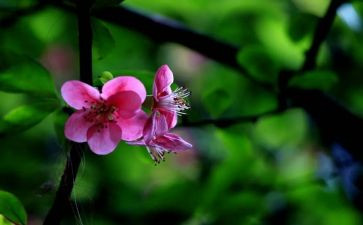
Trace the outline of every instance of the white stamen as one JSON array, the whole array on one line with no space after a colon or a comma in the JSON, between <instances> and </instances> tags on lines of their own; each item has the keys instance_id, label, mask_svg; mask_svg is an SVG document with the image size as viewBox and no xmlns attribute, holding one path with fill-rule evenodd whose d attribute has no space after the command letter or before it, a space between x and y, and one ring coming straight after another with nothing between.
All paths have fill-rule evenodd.
<instances>
[{"instance_id":1,"label":"white stamen","mask_svg":"<svg viewBox=\"0 0 363 225\"><path fill-rule=\"evenodd\" d=\"M171 111L175 112L179 115L186 114L186 113L181 111L183 111L191 108L185 99L186 98L190 95L190 91L182 87L179 87L170 94L166 96L160 97L158 104L158 107L165 108Z\"/></svg>"}]
</instances>

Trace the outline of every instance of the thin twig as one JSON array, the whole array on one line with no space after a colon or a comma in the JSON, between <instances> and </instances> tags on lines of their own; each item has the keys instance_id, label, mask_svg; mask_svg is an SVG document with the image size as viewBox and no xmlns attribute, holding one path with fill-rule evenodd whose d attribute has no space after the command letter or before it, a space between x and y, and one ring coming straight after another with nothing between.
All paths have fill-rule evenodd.
<instances>
[{"instance_id":1,"label":"thin twig","mask_svg":"<svg viewBox=\"0 0 363 225\"><path fill-rule=\"evenodd\" d=\"M71 195L81 160L83 155L83 150L87 148L87 144L71 143L70 151L67 160L65 169L52 206L45 219L44 225L59 225L65 211L71 206L70 201ZM79 34L80 76L80 80L91 85L92 85L92 32L90 20L90 7L91 5L89 1L79 0L78 3L78 28Z\"/></svg>"}]
</instances>

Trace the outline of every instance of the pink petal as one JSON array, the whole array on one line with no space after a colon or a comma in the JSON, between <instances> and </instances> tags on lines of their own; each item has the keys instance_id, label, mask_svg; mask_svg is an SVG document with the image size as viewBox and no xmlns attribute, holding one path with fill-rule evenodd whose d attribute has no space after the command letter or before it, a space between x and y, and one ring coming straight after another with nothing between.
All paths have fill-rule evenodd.
<instances>
[{"instance_id":1,"label":"pink petal","mask_svg":"<svg viewBox=\"0 0 363 225\"><path fill-rule=\"evenodd\" d=\"M152 115L151 115L147 121L146 120L145 127L143 132L144 136L144 139L147 144L151 142L154 137L165 134L168 130L168 128L166 120L164 116L157 111L153 111Z\"/></svg>"},{"instance_id":2,"label":"pink petal","mask_svg":"<svg viewBox=\"0 0 363 225\"><path fill-rule=\"evenodd\" d=\"M68 139L79 143L88 141L87 140L87 132L88 130L93 124L89 122L84 119L84 112L82 111L77 111L70 116L65 125L65 135Z\"/></svg>"},{"instance_id":3,"label":"pink petal","mask_svg":"<svg viewBox=\"0 0 363 225\"><path fill-rule=\"evenodd\" d=\"M149 143L152 139L155 134L155 129L156 131L155 125L156 123L154 121L155 117L154 112L147 120L145 124L143 132L145 143Z\"/></svg>"},{"instance_id":4,"label":"pink petal","mask_svg":"<svg viewBox=\"0 0 363 225\"><path fill-rule=\"evenodd\" d=\"M173 82L174 78L173 79L173 74L169 67L166 65L164 65L160 67L156 73L154 82L153 87L153 95L156 100L158 100L158 98L169 94L172 92L170 86Z\"/></svg>"},{"instance_id":5,"label":"pink petal","mask_svg":"<svg viewBox=\"0 0 363 225\"><path fill-rule=\"evenodd\" d=\"M166 110L159 108L158 111L164 116L165 116L169 129L174 128L176 126L177 122L177 113L175 112L171 112L173 111Z\"/></svg>"},{"instance_id":6,"label":"pink petal","mask_svg":"<svg viewBox=\"0 0 363 225\"><path fill-rule=\"evenodd\" d=\"M63 84L61 89L61 93L63 98L66 102L67 104L76 109L82 109L83 106L87 108L92 104L90 103L95 102L99 101L99 97L100 97L99 91L95 88L87 84L80 81L74 80L70 81L68 81Z\"/></svg>"},{"instance_id":7,"label":"pink petal","mask_svg":"<svg viewBox=\"0 0 363 225\"><path fill-rule=\"evenodd\" d=\"M107 126L103 128L100 128L100 125L95 125L90 128L87 133L88 143L92 151L97 154L102 155L108 154L112 152L117 146L122 134L120 127L117 124L113 123L109 123L107 124L103 124Z\"/></svg>"},{"instance_id":8,"label":"pink petal","mask_svg":"<svg viewBox=\"0 0 363 225\"><path fill-rule=\"evenodd\" d=\"M171 151L181 151L186 150L192 148L192 145L184 140L179 136L175 134L171 133L170 133L165 134L165 135L157 137L157 139L153 141L156 145L160 146L165 149L167 149Z\"/></svg>"},{"instance_id":9,"label":"pink petal","mask_svg":"<svg viewBox=\"0 0 363 225\"><path fill-rule=\"evenodd\" d=\"M119 115L125 119L132 117L135 115L136 111L138 111L141 107L142 102L138 94L132 91L123 91L115 94L111 96L106 100L108 104L116 106L118 111Z\"/></svg>"},{"instance_id":10,"label":"pink petal","mask_svg":"<svg viewBox=\"0 0 363 225\"><path fill-rule=\"evenodd\" d=\"M127 141L132 141L142 137L143 133L144 126L148 118L147 114L143 111L139 110L135 116L131 118L127 119L120 118L118 119L117 124L121 127L122 131L122 135L121 139Z\"/></svg>"},{"instance_id":11,"label":"pink petal","mask_svg":"<svg viewBox=\"0 0 363 225\"><path fill-rule=\"evenodd\" d=\"M140 81L134 77L130 76L119 76L105 83L102 89L102 98L107 99L111 96L119 92L127 91L131 91L136 92L143 103L146 97L146 90L144 86L141 81Z\"/></svg>"},{"instance_id":12,"label":"pink petal","mask_svg":"<svg viewBox=\"0 0 363 225\"><path fill-rule=\"evenodd\" d=\"M158 136L163 135L168 132L169 129L168 126L165 116L161 115L163 114L155 113L156 115L156 120L155 118L156 124L155 135Z\"/></svg>"}]
</instances>

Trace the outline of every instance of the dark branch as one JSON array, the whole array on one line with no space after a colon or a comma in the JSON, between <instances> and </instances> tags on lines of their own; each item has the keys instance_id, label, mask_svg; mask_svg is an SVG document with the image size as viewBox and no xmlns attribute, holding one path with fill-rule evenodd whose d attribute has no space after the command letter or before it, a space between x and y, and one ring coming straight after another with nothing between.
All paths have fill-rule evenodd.
<instances>
[{"instance_id":1,"label":"dark branch","mask_svg":"<svg viewBox=\"0 0 363 225\"><path fill-rule=\"evenodd\" d=\"M90 0L79 0L77 18L78 16L78 25L79 33L78 31L79 43L79 52L80 58L79 56L80 64L80 80L91 85L93 84L92 77L92 39L93 37L91 25L90 10L91 5L89 4Z\"/></svg>"},{"instance_id":2,"label":"dark branch","mask_svg":"<svg viewBox=\"0 0 363 225\"><path fill-rule=\"evenodd\" d=\"M312 41L310 46L305 54L305 59L302 66L299 71L283 70L280 72L279 77L278 86L280 97L279 101L281 106L279 107L284 107L287 97L285 92L288 86L289 80L294 76L301 74L306 71L314 69L316 65L316 61L319 51L321 45L326 38L333 24L336 14L337 9L347 0L331 0L327 10L322 18L319 20L314 32Z\"/></svg>"},{"instance_id":3,"label":"dark branch","mask_svg":"<svg viewBox=\"0 0 363 225\"><path fill-rule=\"evenodd\" d=\"M337 9L345 2L347 1L343 0L331 0L331 2L325 14L319 21L314 33L313 40L310 47L306 53L306 55L304 63L301 69L302 72L306 71L311 70L315 67L316 61L317 56L321 45L322 43L326 38L331 28L334 21Z\"/></svg>"},{"instance_id":4,"label":"dark branch","mask_svg":"<svg viewBox=\"0 0 363 225\"><path fill-rule=\"evenodd\" d=\"M210 37L192 30L175 21L163 17L159 15L146 15L131 9L123 7L109 7L93 11L93 14L100 19L126 27L135 31L140 32L153 39L160 42L172 42L179 43L203 54L210 58L235 68L239 68L236 58L238 51L238 47L218 41ZM203 40L203 42L195 41L197 40Z\"/></svg>"},{"instance_id":5,"label":"dark branch","mask_svg":"<svg viewBox=\"0 0 363 225\"><path fill-rule=\"evenodd\" d=\"M217 40L206 35L188 28L180 23L163 17L159 15L147 15L128 8L116 6L93 10L92 15L105 21L119 25L141 33L158 42L171 42L178 43L198 52L207 57L231 67L238 71L247 79L254 84L259 86L269 91L274 91L273 86L269 83L262 82L249 75L246 69L240 66L237 61L237 53L239 52L239 48L233 45ZM57 6L70 11L74 11L74 7L70 5L54 2L53 4Z\"/></svg>"},{"instance_id":6,"label":"dark branch","mask_svg":"<svg viewBox=\"0 0 363 225\"><path fill-rule=\"evenodd\" d=\"M83 150L87 148L87 144L71 143L71 148L67 160L65 169L52 206L45 219L44 225L59 225L63 216L63 213L71 206L70 199L79 167L83 154ZM80 80L91 85L92 85L92 32L90 20L90 8L91 6L90 1L79 0L77 10L78 20L79 42Z\"/></svg>"},{"instance_id":7,"label":"dark branch","mask_svg":"<svg viewBox=\"0 0 363 225\"><path fill-rule=\"evenodd\" d=\"M293 101L293 105L304 108L312 118L320 131L321 135L325 142L329 144L335 143L339 143L346 148L345 149L351 153L354 158L363 162L362 141L363 119L355 115L345 107L342 105L338 104L336 100L319 91L313 90L310 91L306 90L290 90L289 96Z\"/></svg>"},{"instance_id":8,"label":"dark branch","mask_svg":"<svg viewBox=\"0 0 363 225\"><path fill-rule=\"evenodd\" d=\"M361 134L363 129L363 119L353 113L334 99L320 91L312 90L298 90L288 90L286 94L293 105L304 108L311 116L317 125L324 140L331 144L332 143L339 143L343 146L358 160L363 161L362 144ZM340 5L344 3L344 0L332 0L328 9L324 17L319 21L314 35L314 39L308 51L307 52L305 62L299 72L314 69L316 63L316 59L320 46L326 37L331 27L335 17L336 11Z\"/></svg>"},{"instance_id":9,"label":"dark branch","mask_svg":"<svg viewBox=\"0 0 363 225\"><path fill-rule=\"evenodd\" d=\"M214 119L209 119L197 121L190 122L188 121L182 122L181 126L186 127L194 127L208 125L212 124L220 128L227 127L241 123L248 122L255 122L260 118L264 116L276 114L282 112L279 110L274 110L266 112L255 115L247 116L236 117L234 118Z\"/></svg>"},{"instance_id":10,"label":"dark branch","mask_svg":"<svg viewBox=\"0 0 363 225\"><path fill-rule=\"evenodd\" d=\"M62 218L64 213L71 207L70 198L73 188L77 172L78 172L79 166L83 156L83 150L87 147L86 144L82 144L76 143L71 142L70 153L67 159L66 166L59 185L54 202L45 219L43 225L56 225L60 224Z\"/></svg>"}]
</instances>

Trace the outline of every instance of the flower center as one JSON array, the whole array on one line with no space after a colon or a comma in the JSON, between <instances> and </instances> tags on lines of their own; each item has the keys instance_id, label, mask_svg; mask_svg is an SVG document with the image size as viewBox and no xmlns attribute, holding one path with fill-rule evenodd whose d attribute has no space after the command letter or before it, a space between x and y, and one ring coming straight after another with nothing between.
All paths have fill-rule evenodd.
<instances>
[{"instance_id":1,"label":"flower center","mask_svg":"<svg viewBox=\"0 0 363 225\"><path fill-rule=\"evenodd\" d=\"M116 120L118 116L116 110L117 109L115 106L107 104L105 100L101 99L101 101L97 102L92 102L90 107L88 108L83 108L84 113L85 111L84 118L85 120L92 123L99 124L103 124L109 122L116 122Z\"/></svg>"},{"instance_id":2,"label":"flower center","mask_svg":"<svg viewBox=\"0 0 363 225\"><path fill-rule=\"evenodd\" d=\"M190 94L190 91L182 87L179 87L170 94L159 98L159 102L155 103L156 104L155 108L162 108L175 112L180 115L181 114L186 114L182 111L189 109L190 107L186 99Z\"/></svg>"}]
</instances>

